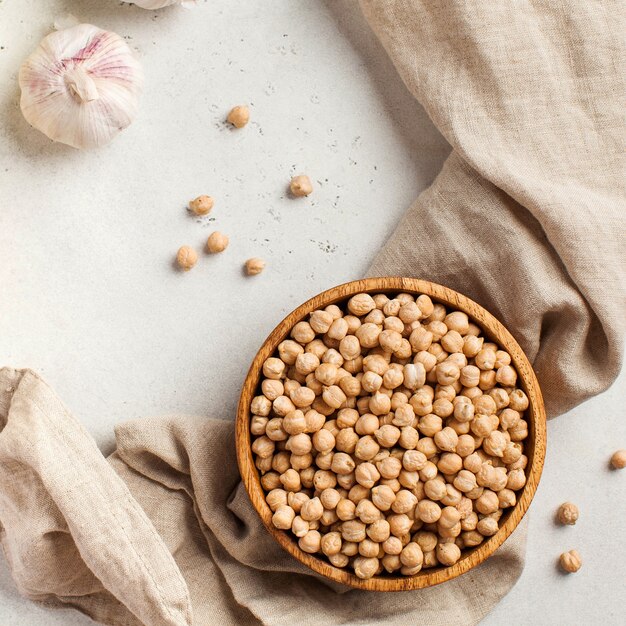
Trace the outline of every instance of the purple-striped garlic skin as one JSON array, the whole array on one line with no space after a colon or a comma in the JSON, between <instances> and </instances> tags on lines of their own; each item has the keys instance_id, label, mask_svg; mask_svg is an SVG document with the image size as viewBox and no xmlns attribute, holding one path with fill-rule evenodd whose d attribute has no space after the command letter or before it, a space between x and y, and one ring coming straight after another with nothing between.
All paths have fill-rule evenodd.
<instances>
[{"instance_id":1,"label":"purple-striped garlic skin","mask_svg":"<svg viewBox=\"0 0 626 626\"><path fill-rule=\"evenodd\" d=\"M20 67L21 109L28 122L53 140L81 149L93 148L107 144L122 130L129 126L137 115L143 84L143 70L136 56L120 36L89 24L80 24L50 34L43 39L37 48Z\"/></svg>"}]
</instances>

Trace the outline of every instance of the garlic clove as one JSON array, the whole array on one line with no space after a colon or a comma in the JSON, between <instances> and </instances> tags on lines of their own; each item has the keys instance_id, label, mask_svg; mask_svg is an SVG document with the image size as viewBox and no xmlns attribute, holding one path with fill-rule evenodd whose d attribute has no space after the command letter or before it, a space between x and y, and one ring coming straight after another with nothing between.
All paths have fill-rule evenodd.
<instances>
[{"instance_id":1,"label":"garlic clove","mask_svg":"<svg viewBox=\"0 0 626 626\"><path fill-rule=\"evenodd\" d=\"M19 74L19 83L22 91L20 104L25 118L29 123L52 139L79 148L91 148L107 144L122 130L131 124L137 114L143 82L143 72L140 64L127 44L116 34L88 24L81 24L49 34L23 64Z\"/></svg>"}]
</instances>

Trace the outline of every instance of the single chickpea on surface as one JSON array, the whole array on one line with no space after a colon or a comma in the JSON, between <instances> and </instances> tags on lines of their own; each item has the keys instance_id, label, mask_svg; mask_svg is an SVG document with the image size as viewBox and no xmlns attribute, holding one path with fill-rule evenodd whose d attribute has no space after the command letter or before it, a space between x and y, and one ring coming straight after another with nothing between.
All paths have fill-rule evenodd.
<instances>
[{"instance_id":1,"label":"single chickpea on surface","mask_svg":"<svg viewBox=\"0 0 626 626\"><path fill-rule=\"evenodd\" d=\"M228 247L229 241L229 237L226 235L218 231L215 231L209 235L206 246L208 253L219 253L224 251Z\"/></svg>"},{"instance_id":2,"label":"single chickpea on surface","mask_svg":"<svg viewBox=\"0 0 626 626\"><path fill-rule=\"evenodd\" d=\"M557 516L558 520L561 524L568 525L574 525L578 519L579 515L578 507L575 504L568 502L561 504L557 512Z\"/></svg>"},{"instance_id":3,"label":"single chickpea on surface","mask_svg":"<svg viewBox=\"0 0 626 626\"><path fill-rule=\"evenodd\" d=\"M195 214L201 216L207 215L212 209L214 205L214 200L211 196L205 195L201 195L190 201L188 205L190 210Z\"/></svg>"},{"instance_id":4,"label":"single chickpea on surface","mask_svg":"<svg viewBox=\"0 0 626 626\"><path fill-rule=\"evenodd\" d=\"M248 259L245 263L245 270L247 275L251 276L260 274L265 268L266 263L263 259L255 257Z\"/></svg>"},{"instance_id":5,"label":"single chickpea on surface","mask_svg":"<svg viewBox=\"0 0 626 626\"><path fill-rule=\"evenodd\" d=\"M227 121L235 127L239 129L246 126L249 121L250 115L249 108L245 105L238 105L231 109L227 116Z\"/></svg>"},{"instance_id":6,"label":"single chickpea on surface","mask_svg":"<svg viewBox=\"0 0 626 626\"><path fill-rule=\"evenodd\" d=\"M612 455L611 460L611 466L615 469L622 469L626 467L626 450L618 450Z\"/></svg>"},{"instance_id":7,"label":"single chickpea on surface","mask_svg":"<svg viewBox=\"0 0 626 626\"><path fill-rule=\"evenodd\" d=\"M198 256L195 250L189 246L182 246L178 251L176 257L176 261L179 267L184 271L189 271L197 264Z\"/></svg>"},{"instance_id":8,"label":"single chickpea on surface","mask_svg":"<svg viewBox=\"0 0 626 626\"><path fill-rule=\"evenodd\" d=\"M581 568L582 564L582 560L578 551L574 550L569 551L561 554L559 560L560 565L563 570L568 573L575 573Z\"/></svg>"},{"instance_id":9,"label":"single chickpea on surface","mask_svg":"<svg viewBox=\"0 0 626 626\"><path fill-rule=\"evenodd\" d=\"M359 293L345 301L314 311L293 326L285 339L263 364L260 391L251 402L252 451L275 527L295 535L301 549L365 579L375 576L413 576L423 569L456 564L466 551L498 533L503 512L515 506L526 482L524 444L529 432L524 414L530 401L521 388L509 354L482 336L482 331L464 313L451 310L425 296ZM573 505L565 503L567 519L574 520Z\"/></svg>"},{"instance_id":10,"label":"single chickpea on surface","mask_svg":"<svg viewBox=\"0 0 626 626\"><path fill-rule=\"evenodd\" d=\"M312 193L313 189L311 182L308 176L304 175L300 175L292 177L290 184L290 190L291 194L295 197L304 197L309 195Z\"/></svg>"}]
</instances>

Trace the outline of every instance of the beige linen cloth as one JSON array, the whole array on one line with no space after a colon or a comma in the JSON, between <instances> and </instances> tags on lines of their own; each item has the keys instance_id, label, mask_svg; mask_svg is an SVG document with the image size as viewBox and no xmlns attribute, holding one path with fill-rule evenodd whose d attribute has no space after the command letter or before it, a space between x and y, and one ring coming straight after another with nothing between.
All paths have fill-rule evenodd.
<instances>
[{"instance_id":1,"label":"beige linen cloth","mask_svg":"<svg viewBox=\"0 0 626 626\"><path fill-rule=\"evenodd\" d=\"M375 262L371 274L400 274L436 280L468 294L495 313L514 333L535 364L552 417L606 388L618 373L624 338L625 205L625 6L620 2L365 0L362 8L406 83L454 148L434 185L417 200ZM232 422L205 418L167 417L127 422L116 428L117 450L108 460L47 385L32 371L0 370L0 541L18 588L27 597L56 606L72 606L106 624L159 626L252 624L317 626L321 624L476 624L512 586L522 571L525 527L520 528L491 559L466 575L435 588L396 594L378 594L338 588L313 575L280 550L262 528L240 484L235 462Z\"/></svg>"}]
</instances>

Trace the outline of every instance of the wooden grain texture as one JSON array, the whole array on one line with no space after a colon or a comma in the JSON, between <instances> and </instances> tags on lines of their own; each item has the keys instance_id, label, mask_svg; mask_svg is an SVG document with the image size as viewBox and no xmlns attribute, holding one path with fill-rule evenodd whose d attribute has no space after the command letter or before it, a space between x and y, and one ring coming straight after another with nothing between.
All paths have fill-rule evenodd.
<instances>
[{"instance_id":1,"label":"wooden grain texture","mask_svg":"<svg viewBox=\"0 0 626 626\"><path fill-rule=\"evenodd\" d=\"M249 370L241 392L236 421L236 453L241 476L252 503L268 531L285 550L316 572L334 581L356 588L374 591L403 591L433 586L454 578L468 571L488 558L511 534L526 512L536 491L543 467L546 448L546 422L544 404L536 376L526 356L514 338L496 318L475 302L453 290L437 284L417 279L397 277L382 277L353 281L330 289L309 300L290 313L272 332L260 348ZM463 551L461 559L452 566L424 570L413 576L380 575L364 581L346 569L336 568L322 558L303 552L298 546L295 537L288 532L276 529L272 524L272 513L266 502L259 475L254 463L251 448L250 419L250 402L258 392L263 362L276 351L278 344L287 337L292 327L313 311L331 304L339 304L359 292L376 293L398 293L425 294L448 307L467 313L471 320L482 328L485 336L509 352L519 376L518 382L529 398L529 407L525 415L529 428L529 436L524 443L524 451L529 460L526 470L526 484L518 495L517 505L501 517L499 531L476 548Z\"/></svg>"}]
</instances>

